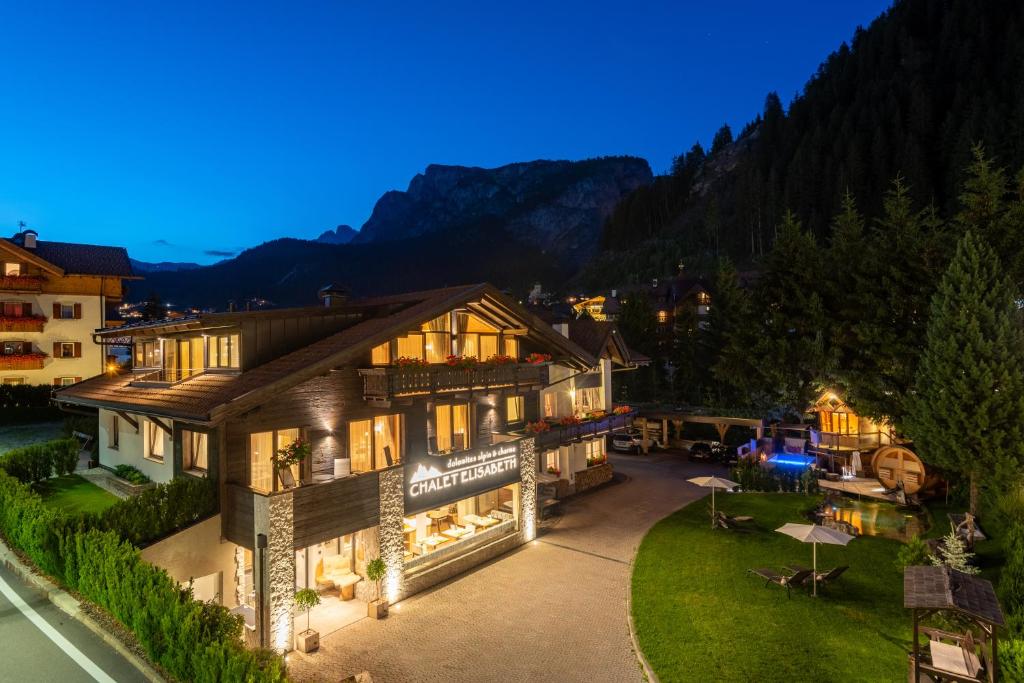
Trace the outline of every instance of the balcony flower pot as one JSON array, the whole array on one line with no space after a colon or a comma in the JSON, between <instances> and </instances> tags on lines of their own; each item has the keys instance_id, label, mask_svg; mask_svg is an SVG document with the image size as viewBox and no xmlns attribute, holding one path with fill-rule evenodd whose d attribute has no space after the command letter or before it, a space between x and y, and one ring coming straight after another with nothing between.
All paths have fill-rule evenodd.
<instances>
[{"instance_id":1,"label":"balcony flower pot","mask_svg":"<svg viewBox=\"0 0 1024 683\"><path fill-rule=\"evenodd\" d=\"M296 649L304 653L308 653L315 652L319 647L319 634L316 630L306 629L296 635Z\"/></svg>"}]
</instances>

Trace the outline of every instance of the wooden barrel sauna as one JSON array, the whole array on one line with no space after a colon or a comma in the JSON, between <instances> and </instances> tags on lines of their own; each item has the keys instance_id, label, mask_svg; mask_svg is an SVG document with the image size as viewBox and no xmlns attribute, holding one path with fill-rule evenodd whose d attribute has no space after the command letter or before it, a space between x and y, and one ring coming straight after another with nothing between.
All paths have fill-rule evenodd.
<instances>
[{"instance_id":1,"label":"wooden barrel sauna","mask_svg":"<svg viewBox=\"0 0 1024 683\"><path fill-rule=\"evenodd\" d=\"M882 486L888 489L896 488L901 482L905 492L909 495L915 494L925 487L928 473L925 465L917 455L905 447L899 446L887 446L877 449L871 460L872 468Z\"/></svg>"}]
</instances>

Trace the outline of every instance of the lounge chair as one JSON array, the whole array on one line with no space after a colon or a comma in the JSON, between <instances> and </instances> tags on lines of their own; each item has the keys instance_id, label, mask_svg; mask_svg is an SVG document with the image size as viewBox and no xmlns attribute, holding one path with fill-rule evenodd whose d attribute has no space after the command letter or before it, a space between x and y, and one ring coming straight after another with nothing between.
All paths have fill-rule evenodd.
<instances>
[{"instance_id":1,"label":"lounge chair","mask_svg":"<svg viewBox=\"0 0 1024 683\"><path fill-rule=\"evenodd\" d=\"M727 529L740 527L742 524L752 522L755 518L751 516L730 516L720 511L716 511L713 515L714 526Z\"/></svg>"},{"instance_id":2,"label":"lounge chair","mask_svg":"<svg viewBox=\"0 0 1024 683\"><path fill-rule=\"evenodd\" d=\"M826 585L835 580L845 572L850 567L847 565L835 567L829 570L825 570L817 572L816 577L816 582L820 585ZM788 565L786 568L794 572L807 571L813 573L811 569L798 565Z\"/></svg>"},{"instance_id":3,"label":"lounge chair","mask_svg":"<svg viewBox=\"0 0 1024 683\"><path fill-rule=\"evenodd\" d=\"M769 568L756 568L747 571L765 580L765 586L772 584L786 588L787 593L787 597L790 597L790 591L793 586L800 586L804 584L813 572L809 569L807 569L790 574L781 574Z\"/></svg>"}]
</instances>

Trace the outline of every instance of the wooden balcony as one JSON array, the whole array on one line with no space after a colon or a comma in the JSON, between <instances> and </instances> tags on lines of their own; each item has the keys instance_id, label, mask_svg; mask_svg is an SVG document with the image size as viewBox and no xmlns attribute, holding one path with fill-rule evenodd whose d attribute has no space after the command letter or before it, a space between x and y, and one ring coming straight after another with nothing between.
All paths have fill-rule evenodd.
<instances>
[{"instance_id":1,"label":"wooden balcony","mask_svg":"<svg viewBox=\"0 0 1024 683\"><path fill-rule=\"evenodd\" d=\"M292 495L293 527L292 532L294 547L298 549L378 525L380 521L379 472L370 472L331 480L321 483L311 483L269 494L264 494L236 484L227 484L224 508L224 534L228 540L248 548L253 548L257 531L255 521L258 517L266 518L266 513L257 514L257 510L264 510L273 496Z\"/></svg>"},{"instance_id":2,"label":"wooden balcony","mask_svg":"<svg viewBox=\"0 0 1024 683\"><path fill-rule=\"evenodd\" d=\"M538 449L547 449L585 439L608 434L625 429L631 426L636 414L632 412L619 415L607 415L595 420L590 420L572 425L554 425L547 431L533 434Z\"/></svg>"},{"instance_id":3,"label":"wooden balcony","mask_svg":"<svg viewBox=\"0 0 1024 683\"><path fill-rule=\"evenodd\" d=\"M0 370L29 370L42 369L47 354L36 352L34 353L27 353L7 355L0 355Z\"/></svg>"},{"instance_id":4,"label":"wooden balcony","mask_svg":"<svg viewBox=\"0 0 1024 683\"><path fill-rule=\"evenodd\" d=\"M364 399L376 403L387 403L396 398L463 392L484 391L503 388L530 388L543 386L547 379L547 368L541 365L521 364L491 365L479 364L472 367L455 367L444 365L406 366L390 366L358 370L364 381Z\"/></svg>"},{"instance_id":5,"label":"wooden balcony","mask_svg":"<svg viewBox=\"0 0 1024 683\"><path fill-rule=\"evenodd\" d=\"M0 332L42 332L47 321L47 317L40 315L18 316L6 316L0 315Z\"/></svg>"},{"instance_id":6,"label":"wooden balcony","mask_svg":"<svg viewBox=\"0 0 1024 683\"><path fill-rule=\"evenodd\" d=\"M32 292L36 293L41 292L43 283L46 279L42 276L30 275L22 275L20 276L0 276L0 291L19 292Z\"/></svg>"}]
</instances>

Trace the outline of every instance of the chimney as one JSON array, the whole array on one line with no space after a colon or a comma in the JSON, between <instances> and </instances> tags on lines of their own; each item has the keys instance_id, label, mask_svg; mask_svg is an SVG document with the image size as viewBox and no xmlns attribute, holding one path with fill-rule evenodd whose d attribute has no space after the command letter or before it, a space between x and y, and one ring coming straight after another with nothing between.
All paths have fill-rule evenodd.
<instances>
[{"instance_id":1,"label":"chimney","mask_svg":"<svg viewBox=\"0 0 1024 683\"><path fill-rule=\"evenodd\" d=\"M343 305L349 300L350 294L348 289L332 283L318 290L318 295L323 301L325 307L334 307Z\"/></svg>"},{"instance_id":2,"label":"chimney","mask_svg":"<svg viewBox=\"0 0 1024 683\"><path fill-rule=\"evenodd\" d=\"M37 245L37 232L30 229L22 231L22 246L27 249L36 249Z\"/></svg>"}]
</instances>

